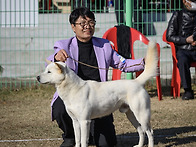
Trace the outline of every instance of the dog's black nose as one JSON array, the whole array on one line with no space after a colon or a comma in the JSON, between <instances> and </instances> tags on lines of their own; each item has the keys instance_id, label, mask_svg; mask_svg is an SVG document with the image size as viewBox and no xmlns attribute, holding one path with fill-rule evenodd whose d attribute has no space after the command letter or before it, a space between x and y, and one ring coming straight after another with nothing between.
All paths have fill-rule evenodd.
<instances>
[{"instance_id":1,"label":"dog's black nose","mask_svg":"<svg viewBox=\"0 0 196 147\"><path fill-rule=\"evenodd\" d=\"M40 83L40 76L37 76L37 79Z\"/></svg>"}]
</instances>

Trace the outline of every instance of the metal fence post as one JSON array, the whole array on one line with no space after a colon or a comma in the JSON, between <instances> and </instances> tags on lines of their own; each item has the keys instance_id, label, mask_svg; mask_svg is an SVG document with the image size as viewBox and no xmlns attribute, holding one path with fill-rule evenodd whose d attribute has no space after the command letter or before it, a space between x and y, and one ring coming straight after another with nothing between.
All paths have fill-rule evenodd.
<instances>
[{"instance_id":1,"label":"metal fence post","mask_svg":"<svg viewBox=\"0 0 196 147\"><path fill-rule=\"evenodd\" d=\"M133 8L133 2L135 1L131 0L126 0L126 24L127 26L132 27L132 16L133 10L132 12ZM126 76L127 79L132 79L133 78L133 74L131 73L127 73Z\"/></svg>"}]
</instances>

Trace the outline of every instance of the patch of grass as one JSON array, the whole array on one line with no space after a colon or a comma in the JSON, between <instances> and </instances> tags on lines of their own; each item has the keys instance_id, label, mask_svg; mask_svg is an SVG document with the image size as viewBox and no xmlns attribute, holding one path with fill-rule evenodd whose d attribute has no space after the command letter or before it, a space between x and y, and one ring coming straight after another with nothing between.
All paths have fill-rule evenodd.
<instances>
[{"instance_id":1,"label":"patch of grass","mask_svg":"<svg viewBox=\"0 0 196 147\"><path fill-rule=\"evenodd\" d=\"M58 127L56 122L51 122L51 110L50 103L55 90L54 86L45 86L39 86L28 89L17 89L12 91L5 89L0 90L0 140L9 140L32 139L36 139L61 138L62 131ZM154 131L155 141L155 146L159 147L172 146L187 147L191 147L196 146L196 141L195 137L196 133L196 99L188 101L182 101L179 97L178 99L174 99L169 95L170 89L164 87L163 90L164 96L162 101L158 101L156 94L156 88L147 87L150 94L152 96L151 101L152 116L151 120L151 124ZM138 141L138 135L134 127L130 124L126 118L125 114L121 114L118 110L114 114L114 122L118 139L118 147L124 147L136 145ZM55 147L61 144L62 140L54 140L52 141L42 141L20 142L0 142L0 146L19 147L25 146L36 147ZM147 139L146 142L147 145Z\"/></svg>"}]
</instances>

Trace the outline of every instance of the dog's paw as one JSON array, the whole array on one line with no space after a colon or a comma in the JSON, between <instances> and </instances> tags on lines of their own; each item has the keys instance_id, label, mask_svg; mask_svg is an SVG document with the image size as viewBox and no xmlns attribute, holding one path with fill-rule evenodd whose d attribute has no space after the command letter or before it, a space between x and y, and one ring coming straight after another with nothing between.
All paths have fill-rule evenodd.
<instances>
[{"instance_id":1,"label":"dog's paw","mask_svg":"<svg viewBox=\"0 0 196 147\"><path fill-rule=\"evenodd\" d=\"M138 145L134 145L136 146L132 146L135 147L142 147Z\"/></svg>"}]
</instances>

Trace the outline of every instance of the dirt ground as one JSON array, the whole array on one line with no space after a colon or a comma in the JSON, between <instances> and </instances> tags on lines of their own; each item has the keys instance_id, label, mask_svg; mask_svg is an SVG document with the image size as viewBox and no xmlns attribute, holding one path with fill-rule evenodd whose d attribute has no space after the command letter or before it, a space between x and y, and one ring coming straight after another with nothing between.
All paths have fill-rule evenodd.
<instances>
[{"instance_id":1,"label":"dirt ground","mask_svg":"<svg viewBox=\"0 0 196 147\"><path fill-rule=\"evenodd\" d=\"M17 89L12 91L4 89L0 91L0 147L58 147L62 142L61 136L62 132L58 127L56 123L51 121L51 111L50 104L52 96L55 90L53 86L41 86L30 89ZM158 102L158 99L155 95L155 90L149 90L150 95L152 96L151 100L152 114L151 122L154 133L155 147L171 147L175 146L184 147L196 147L196 99L187 101L183 101L179 98L174 100L169 94L171 89L165 88L163 90L163 100ZM118 147L126 147L136 145L138 141L138 135L135 130L133 126L129 123L124 114L121 114L118 110L114 114L114 120L118 141ZM144 145L147 146L147 138Z\"/></svg>"}]
</instances>

